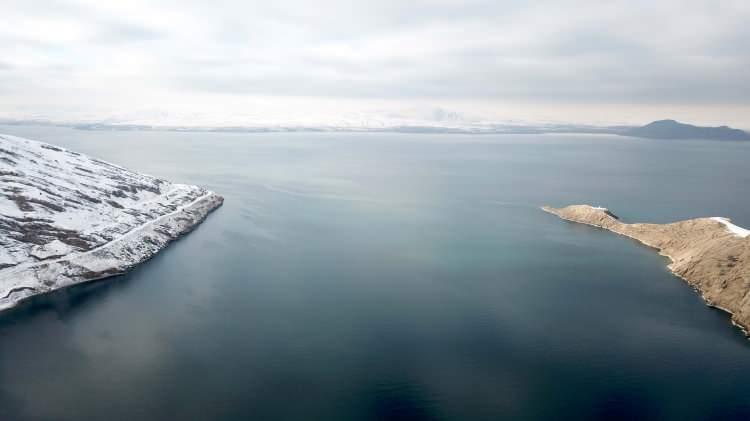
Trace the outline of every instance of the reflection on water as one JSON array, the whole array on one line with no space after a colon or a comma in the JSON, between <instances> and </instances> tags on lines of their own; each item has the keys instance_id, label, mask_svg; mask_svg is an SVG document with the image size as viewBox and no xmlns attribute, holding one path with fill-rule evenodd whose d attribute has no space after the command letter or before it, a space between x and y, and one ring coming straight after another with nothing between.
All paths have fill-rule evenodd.
<instances>
[{"instance_id":1,"label":"reflection on water","mask_svg":"<svg viewBox=\"0 0 750 421\"><path fill-rule=\"evenodd\" d=\"M628 220L663 222L698 216L727 215L740 225L750 226L750 199L744 194L750 175L744 170L750 151L744 143L661 142L602 136L477 136L369 134L244 134L77 131L63 128L12 126L0 131L49 141L147 173L205 186L226 196L225 204L195 231L129 274L40 297L0 316L0 420L309 419L342 420L384 419L471 420L507 418L548 419L680 419L737 418L750 413L745 391L750 384L749 344L723 313L706 308L697 295L665 269L665 259L625 238L561 221L538 210L541 204L592 203L606 205Z\"/></svg>"}]
</instances>

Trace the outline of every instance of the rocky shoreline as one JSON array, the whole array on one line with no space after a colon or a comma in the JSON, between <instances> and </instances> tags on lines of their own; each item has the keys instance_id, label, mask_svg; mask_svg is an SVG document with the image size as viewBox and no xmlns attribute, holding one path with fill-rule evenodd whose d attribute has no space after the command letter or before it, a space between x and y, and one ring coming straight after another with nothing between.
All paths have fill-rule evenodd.
<instances>
[{"instance_id":1,"label":"rocky shoreline","mask_svg":"<svg viewBox=\"0 0 750 421\"><path fill-rule=\"evenodd\" d=\"M656 250L672 262L667 266L671 272L686 282L701 295L707 305L724 311L730 314L732 323L739 328L747 335L750 327L750 237L744 234L745 230L732 224L725 218L698 218L668 224L624 223L608 209L586 205L574 205L561 208L545 206L541 209L568 221L589 225L614 232L633 239Z\"/></svg>"},{"instance_id":2,"label":"rocky shoreline","mask_svg":"<svg viewBox=\"0 0 750 421\"><path fill-rule=\"evenodd\" d=\"M223 203L223 197L199 187L173 183L150 176L132 172L121 167L52 145L11 136L0 136L0 310L11 308L27 298L77 284L97 280L124 273L152 257L170 243L193 229Z\"/></svg>"}]
</instances>

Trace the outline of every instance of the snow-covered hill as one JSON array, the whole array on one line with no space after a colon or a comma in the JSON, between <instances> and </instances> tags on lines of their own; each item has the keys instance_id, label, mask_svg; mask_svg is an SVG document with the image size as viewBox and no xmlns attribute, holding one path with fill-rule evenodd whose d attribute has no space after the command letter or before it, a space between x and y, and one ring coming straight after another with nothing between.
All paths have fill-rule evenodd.
<instances>
[{"instance_id":1,"label":"snow-covered hill","mask_svg":"<svg viewBox=\"0 0 750 421\"><path fill-rule=\"evenodd\" d=\"M0 135L0 309L11 307L24 298L78 283L122 273L152 256L173 240L197 225L213 210L222 204L224 198L199 187L173 183L153 177L132 172L118 166L52 145L7 135Z\"/></svg>"}]
</instances>

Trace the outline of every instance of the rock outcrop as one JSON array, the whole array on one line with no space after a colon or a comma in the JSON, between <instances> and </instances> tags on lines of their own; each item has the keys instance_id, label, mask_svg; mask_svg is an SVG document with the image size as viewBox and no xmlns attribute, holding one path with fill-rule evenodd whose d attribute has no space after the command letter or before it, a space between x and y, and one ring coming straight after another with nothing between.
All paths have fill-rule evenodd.
<instances>
[{"instance_id":1,"label":"rock outcrop","mask_svg":"<svg viewBox=\"0 0 750 421\"><path fill-rule=\"evenodd\" d=\"M701 294L708 305L721 309L731 314L733 322L747 334L750 323L750 231L732 224L729 219L716 217L691 219L668 224L624 223L606 208L583 205L575 205L562 208L543 207L542 209L566 220L606 229L631 238L656 249L671 260L669 268L673 273L683 279Z\"/></svg>"},{"instance_id":2,"label":"rock outcrop","mask_svg":"<svg viewBox=\"0 0 750 421\"><path fill-rule=\"evenodd\" d=\"M0 135L0 310L9 308L26 298L75 284L121 274L153 256L170 242L194 228L212 211L224 203L221 196L196 186L176 184L150 176L135 173L118 166L52 145L7 135Z\"/></svg>"}]
</instances>

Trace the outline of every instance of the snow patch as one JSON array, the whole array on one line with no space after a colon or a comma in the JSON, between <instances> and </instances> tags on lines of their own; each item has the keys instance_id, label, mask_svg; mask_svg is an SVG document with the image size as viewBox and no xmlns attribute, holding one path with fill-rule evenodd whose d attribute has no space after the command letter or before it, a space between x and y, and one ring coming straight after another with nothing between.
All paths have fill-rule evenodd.
<instances>
[{"instance_id":1,"label":"snow patch","mask_svg":"<svg viewBox=\"0 0 750 421\"><path fill-rule=\"evenodd\" d=\"M744 238L750 236L750 230L740 227L731 223L731 222L728 218L718 217L712 217L711 219L725 225L730 232L739 237Z\"/></svg>"},{"instance_id":2,"label":"snow patch","mask_svg":"<svg viewBox=\"0 0 750 421\"><path fill-rule=\"evenodd\" d=\"M53 241L44 245L33 247L30 253L31 256L35 257L40 260L41 260L53 257L57 257L65 255L73 251L71 247L64 243L59 240L53 240Z\"/></svg>"}]
</instances>

